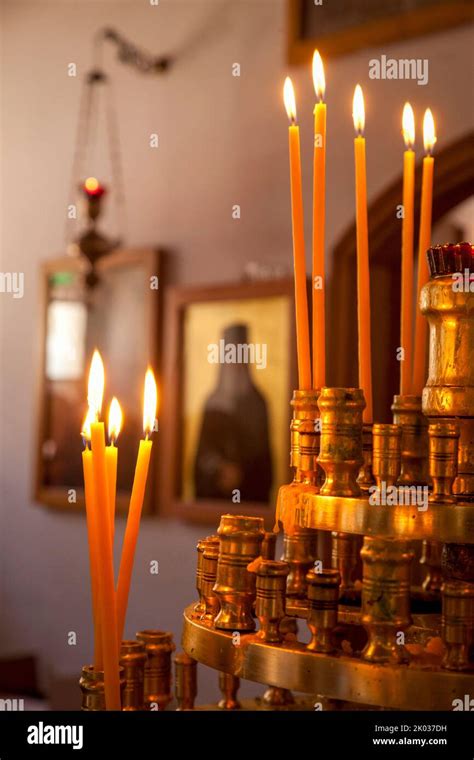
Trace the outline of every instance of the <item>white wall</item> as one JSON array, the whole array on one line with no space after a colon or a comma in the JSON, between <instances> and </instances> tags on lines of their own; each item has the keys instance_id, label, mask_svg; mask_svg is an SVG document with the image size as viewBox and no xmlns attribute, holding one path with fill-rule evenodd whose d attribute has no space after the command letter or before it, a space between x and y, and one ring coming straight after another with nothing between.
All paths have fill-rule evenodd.
<instances>
[{"instance_id":1,"label":"white wall","mask_svg":"<svg viewBox=\"0 0 474 760\"><path fill-rule=\"evenodd\" d=\"M35 650L45 670L77 673L91 653L86 535L83 517L54 513L31 502L38 305L38 263L63 249L63 235L81 80L67 77L67 63L75 62L81 75L91 65L91 38L99 26L112 25L151 51L177 53L176 64L165 78L142 77L117 63L109 48L104 60L115 79L127 193L128 241L132 244L158 243L175 250L174 282L192 283L238 279L247 260L289 262L291 254L287 154L287 123L282 104L282 83L287 70L284 1L163 0L155 7L146 2L25 2L17 0L2 3L2 118L1 133L2 235L1 243L2 271L24 271L27 291L21 301L1 294L1 398L2 494L0 502L0 559L1 565L0 654ZM395 57L429 57L430 81L425 88L410 82L368 80L368 60L376 53L365 51L327 63L328 145L328 245L335 241L354 215L351 105L354 83L361 81L366 97L369 189L371 197L392 181L401 169L400 117L404 100L411 99L419 122L424 107L433 106L441 147L465 131L472 120L470 72L472 33L465 28L376 50ZM129 615L129 634L140 627L171 628L179 641L181 609L194 597L195 542L205 531L149 518L141 530ZM311 196L312 88L309 69L292 70L297 93L304 155L304 180L308 209ZM157 558L160 563L160 576L149 576L148 561ZM242 205L242 220L232 221L230 207L236 202ZM160 148L153 152L148 143L150 132L159 133ZM78 647L67 647L66 632L78 631ZM201 691L202 698L212 699L214 678ZM231 77L232 62L241 63L241 78Z\"/></svg>"}]
</instances>

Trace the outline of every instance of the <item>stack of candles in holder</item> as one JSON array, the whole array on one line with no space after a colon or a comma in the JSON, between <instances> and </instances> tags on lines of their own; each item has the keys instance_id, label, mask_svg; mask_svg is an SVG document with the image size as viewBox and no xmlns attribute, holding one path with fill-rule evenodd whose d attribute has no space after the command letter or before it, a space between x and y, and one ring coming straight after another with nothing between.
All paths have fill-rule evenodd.
<instances>
[{"instance_id":1,"label":"stack of candles in holder","mask_svg":"<svg viewBox=\"0 0 474 760\"><path fill-rule=\"evenodd\" d=\"M303 203L299 130L296 121L296 101L291 79L287 77L284 84L284 101L290 124L289 135L290 174L298 368L298 381L300 390L321 389L326 383L325 356L325 264L324 259L326 171L326 128L325 79L323 63L319 52L315 51L313 58L313 82L318 101L314 109L312 284L312 364L306 283ZM420 395L425 382L427 333L425 321L417 308L413 339L413 278L414 192L415 163L414 158L414 116L410 104L406 102L402 119L402 130L406 146L404 157L403 182L401 348L399 355L401 362L400 393ZM354 142L357 257L358 349L359 385L365 397L364 423L373 423L370 309L370 292L366 160L364 131L365 111L362 89L358 84L354 90L353 107L353 118L356 135ZM431 246L431 221L434 160L431 153L436 140L433 118L430 109L426 109L423 126L425 154L423 165L418 254L417 303L422 288L428 279L426 251Z\"/></svg>"},{"instance_id":2,"label":"stack of candles in holder","mask_svg":"<svg viewBox=\"0 0 474 760\"><path fill-rule=\"evenodd\" d=\"M121 710L119 666L120 649L123 636L135 552L150 460L152 441L148 439L155 426L157 399L157 390L153 372L148 368L145 378L143 424L145 438L140 441L117 583L115 584L113 553L118 454L117 440L122 424L122 412L117 399L113 398L109 408L108 427L109 446L105 444L105 423L100 421L105 381L104 366L99 352L95 351L91 362L88 387L88 410L81 434L84 440L83 465L92 593L94 632L94 668L104 673L105 706L107 710Z\"/></svg>"}]
</instances>

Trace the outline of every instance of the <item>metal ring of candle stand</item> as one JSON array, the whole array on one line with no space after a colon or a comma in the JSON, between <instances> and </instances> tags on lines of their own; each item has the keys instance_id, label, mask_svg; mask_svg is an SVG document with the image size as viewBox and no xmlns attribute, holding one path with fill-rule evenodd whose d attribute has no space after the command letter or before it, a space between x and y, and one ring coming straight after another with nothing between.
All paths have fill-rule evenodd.
<instances>
[{"instance_id":1,"label":"metal ring of candle stand","mask_svg":"<svg viewBox=\"0 0 474 760\"><path fill-rule=\"evenodd\" d=\"M277 644L266 644L255 634L241 634L239 647L234 645L232 634L214 628L207 622L198 621L192 617L193 604L184 611L183 648L190 657L207 666L249 680L309 694L320 693L330 698L386 708L412 710L452 710L452 700L472 690L473 674L437 669L428 670L422 667L381 665L363 661L359 658L342 655L330 656L309 651L303 643L294 641Z\"/></svg>"}]
</instances>

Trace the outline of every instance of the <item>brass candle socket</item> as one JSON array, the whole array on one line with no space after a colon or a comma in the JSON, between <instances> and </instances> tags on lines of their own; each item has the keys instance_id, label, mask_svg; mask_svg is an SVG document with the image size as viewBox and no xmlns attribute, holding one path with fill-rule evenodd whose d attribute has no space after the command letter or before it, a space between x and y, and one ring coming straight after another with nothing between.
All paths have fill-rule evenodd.
<instances>
[{"instance_id":1,"label":"brass candle socket","mask_svg":"<svg viewBox=\"0 0 474 760\"><path fill-rule=\"evenodd\" d=\"M82 694L81 711L106 711L105 703L104 674L103 670L96 670L94 665L87 665L82 668L79 684ZM120 666L120 688L122 705L125 686L124 669Z\"/></svg>"},{"instance_id":2,"label":"brass candle socket","mask_svg":"<svg viewBox=\"0 0 474 760\"><path fill-rule=\"evenodd\" d=\"M331 550L331 565L333 569L338 571L340 575L340 581L339 590L340 598L353 595L355 581L360 580L361 574L361 568L360 553L362 545L362 536L334 531L331 534L332 545Z\"/></svg>"},{"instance_id":3,"label":"brass candle socket","mask_svg":"<svg viewBox=\"0 0 474 760\"><path fill-rule=\"evenodd\" d=\"M362 414L365 404L362 389L338 388L322 388L320 394L318 402L321 418L321 428L320 451L318 462L324 471L325 479L320 491L321 495L327 496L352 497L360 496L361 491L356 479L363 463Z\"/></svg>"},{"instance_id":4,"label":"brass candle socket","mask_svg":"<svg viewBox=\"0 0 474 760\"><path fill-rule=\"evenodd\" d=\"M307 591L309 607L307 622L312 638L306 649L313 652L330 653L334 651L333 632L337 624L337 618L339 594L339 585L341 581L341 577L338 571L333 569L329 569L318 572L310 570L307 575Z\"/></svg>"},{"instance_id":5,"label":"brass candle socket","mask_svg":"<svg viewBox=\"0 0 474 760\"><path fill-rule=\"evenodd\" d=\"M144 644L138 641L132 640L124 640L121 645L120 656L120 663L124 670L125 686L122 698L122 711L137 711L145 709L144 700L144 675L146 656Z\"/></svg>"},{"instance_id":6,"label":"brass candle socket","mask_svg":"<svg viewBox=\"0 0 474 760\"><path fill-rule=\"evenodd\" d=\"M247 567L253 560L261 554L261 546L264 536L263 518L235 515L222 515L218 531L220 541L216 582L213 589L220 602L220 610L215 620L215 627L219 629L241 631L254 631L255 623L252 612L252 606L255 599L255 574L248 571Z\"/></svg>"},{"instance_id":7,"label":"brass candle socket","mask_svg":"<svg viewBox=\"0 0 474 760\"><path fill-rule=\"evenodd\" d=\"M206 539L203 553L202 566L202 577L201 584L202 596L204 604L204 612L201 617L214 621L219 609L219 601L214 591L217 575L217 567L219 552L219 537L213 536Z\"/></svg>"},{"instance_id":8,"label":"brass candle socket","mask_svg":"<svg viewBox=\"0 0 474 760\"><path fill-rule=\"evenodd\" d=\"M196 547L197 551L196 582L196 587L199 596L199 600L194 607L194 611L197 617L201 617L205 612L205 604L202 592L202 569L204 548L208 539L204 538L198 542Z\"/></svg>"},{"instance_id":9,"label":"brass candle socket","mask_svg":"<svg viewBox=\"0 0 474 760\"><path fill-rule=\"evenodd\" d=\"M393 413L393 422L401 427L401 469L397 484L405 486L422 486L428 484L428 422L421 409L421 398L413 395L395 395L391 409Z\"/></svg>"},{"instance_id":10,"label":"brass candle socket","mask_svg":"<svg viewBox=\"0 0 474 760\"><path fill-rule=\"evenodd\" d=\"M283 545L283 553L282 560L288 564L289 568L286 591L288 596L292 597L305 598L306 594L306 576L308 571L313 567L314 563L318 558L317 550L318 542L318 534L317 530L302 528L295 528L291 534L284 534Z\"/></svg>"},{"instance_id":11,"label":"brass candle socket","mask_svg":"<svg viewBox=\"0 0 474 760\"><path fill-rule=\"evenodd\" d=\"M197 662L182 651L174 656L175 672L175 696L178 704L177 711L193 710L195 701L197 694Z\"/></svg>"},{"instance_id":12,"label":"brass candle socket","mask_svg":"<svg viewBox=\"0 0 474 760\"><path fill-rule=\"evenodd\" d=\"M429 499L430 503L452 504L456 502L456 498L453 494L453 484L457 474L459 427L455 420L440 419L430 423L428 430L429 442L429 472L433 486ZM420 563L427 568L427 575L422 585L423 590L428 593L440 594L442 581L441 559L442 551L442 543L424 540Z\"/></svg>"},{"instance_id":13,"label":"brass candle socket","mask_svg":"<svg viewBox=\"0 0 474 760\"><path fill-rule=\"evenodd\" d=\"M446 647L446 651L443 661L443 667L449 670L462 671L474 668L474 584L461 581L446 581L442 587L442 636Z\"/></svg>"},{"instance_id":14,"label":"brass candle socket","mask_svg":"<svg viewBox=\"0 0 474 760\"><path fill-rule=\"evenodd\" d=\"M362 653L362 659L376 663L392 662L401 664L408 660L408 655L404 645L404 631L411 625L410 606L410 565L414 555L408 542L392 539L382 539L374 537L365 537L361 554L363 562L362 621L368 635L368 642Z\"/></svg>"},{"instance_id":15,"label":"brass candle socket","mask_svg":"<svg viewBox=\"0 0 474 760\"><path fill-rule=\"evenodd\" d=\"M370 488L375 484L375 480L373 472L373 424L363 424L362 438L363 442L363 463L357 478L357 482L363 494L367 494Z\"/></svg>"},{"instance_id":16,"label":"brass candle socket","mask_svg":"<svg viewBox=\"0 0 474 760\"><path fill-rule=\"evenodd\" d=\"M373 454L372 469L377 488L381 489L384 482L387 488L395 485L399 477L401 468L401 429L398 425L392 424L373 424Z\"/></svg>"},{"instance_id":17,"label":"brass candle socket","mask_svg":"<svg viewBox=\"0 0 474 760\"><path fill-rule=\"evenodd\" d=\"M451 504L456 502L456 498L453 494L453 484L457 474L459 427L455 420L441 419L430 423L428 431L429 439L429 471L432 482L432 492L429 498L430 502Z\"/></svg>"},{"instance_id":18,"label":"brass candle socket","mask_svg":"<svg viewBox=\"0 0 474 760\"><path fill-rule=\"evenodd\" d=\"M136 639L144 645L147 658L145 663L144 680L144 698L145 708L151 710L164 710L172 698L171 687L171 654L175 649L172 634L158 630L144 630L136 634Z\"/></svg>"},{"instance_id":19,"label":"brass candle socket","mask_svg":"<svg viewBox=\"0 0 474 760\"><path fill-rule=\"evenodd\" d=\"M290 426L290 464L294 469L294 481L309 484L317 487L319 483L319 471L317 463L317 456L319 452L320 435L319 426L319 411L317 403L319 394L318 390L294 390L291 402L293 414Z\"/></svg>"},{"instance_id":20,"label":"brass candle socket","mask_svg":"<svg viewBox=\"0 0 474 760\"><path fill-rule=\"evenodd\" d=\"M256 604L255 611L260 624L259 637L266 642L278 642L283 640L279 630L280 623L285 615L285 596L287 577L289 573L289 566L286 562L271 560L262 560L256 571Z\"/></svg>"}]
</instances>

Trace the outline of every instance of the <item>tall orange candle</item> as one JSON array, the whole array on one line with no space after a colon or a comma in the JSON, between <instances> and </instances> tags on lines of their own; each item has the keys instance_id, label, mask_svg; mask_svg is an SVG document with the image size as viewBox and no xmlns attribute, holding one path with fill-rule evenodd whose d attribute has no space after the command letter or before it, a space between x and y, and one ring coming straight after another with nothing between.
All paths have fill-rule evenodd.
<instances>
[{"instance_id":1,"label":"tall orange candle","mask_svg":"<svg viewBox=\"0 0 474 760\"><path fill-rule=\"evenodd\" d=\"M421 290L429 278L429 272L426 252L431 243L431 233L433 186L434 160L432 152L436 139L434 122L431 110L427 109L424 115L423 128L425 155L423 162L420 219L418 257L417 301L416 306L415 335L413 371L413 393L420 397L426 380L427 319L421 314L419 306Z\"/></svg>"},{"instance_id":2,"label":"tall orange candle","mask_svg":"<svg viewBox=\"0 0 474 760\"><path fill-rule=\"evenodd\" d=\"M404 153L403 184L402 256L401 283L401 332L400 345L404 353L401 361L400 378L400 395L411 394L413 350L413 253L414 239L414 190L415 168L415 154L413 149L415 138L415 129L413 109L407 102L404 107L402 121L402 128L406 149Z\"/></svg>"},{"instance_id":3,"label":"tall orange candle","mask_svg":"<svg viewBox=\"0 0 474 760\"><path fill-rule=\"evenodd\" d=\"M295 283L296 329L299 386L300 390L311 390L311 374L309 324L306 282L306 270L304 236L304 223L299 128L296 124L296 107L294 91L291 79L287 77L284 84L284 100L288 117L291 123L289 129L289 151L293 244L294 273Z\"/></svg>"},{"instance_id":4,"label":"tall orange candle","mask_svg":"<svg viewBox=\"0 0 474 760\"><path fill-rule=\"evenodd\" d=\"M106 448L106 463L109 501L109 515L111 531L112 543L114 539L115 525L116 490L117 476L118 452L116 442L121 430L122 422L122 412L118 400L114 397L110 405L108 421L108 430L109 444Z\"/></svg>"},{"instance_id":5,"label":"tall orange candle","mask_svg":"<svg viewBox=\"0 0 474 760\"><path fill-rule=\"evenodd\" d=\"M146 372L144 395L144 419L143 423L145 439L140 441L127 522L123 545L118 579L117 590L118 642L122 641L127 609L136 546L151 454L152 442L148 437L153 430L156 415L157 401L157 392L156 385L152 371L150 369Z\"/></svg>"},{"instance_id":6,"label":"tall orange candle","mask_svg":"<svg viewBox=\"0 0 474 760\"><path fill-rule=\"evenodd\" d=\"M358 309L358 349L359 371L359 385L364 393L366 404L363 418L365 423L373 423L372 388L371 346L369 257L368 240L367 191L365 141L363 134L365 123L365 112L362 88L358 84L355 89L353 101L353 114L354 126L357 134L354 141L355 161L356 217L357 253L357 287Z\"/></svg>"},{"instance_id":7,"label":"tall orange candle","mask_svg":"<svg viewBox=\"0 0 474 760\"><path fill-rule=\"evenodd\" d=\"M313 185L313 250L312 273L312 346L313 350L312 361L312 374L313 388L318 389L326 385L325 338L325 261L324 256L326 187L325 180L326 146L326 105L323 101L325 92L325 80L323 64L319 53L316 49L313 58L313 81L316 95L318 99L314 109Z\"/></svg>"},{"instance_id":8,"label":"tall orange candle","mask_svg":"<svg viewBox=\"0 0 474 760\"><path fill-rule=\"evenodd\" d=\"M92 453L89 447L90 439L90 410L84 422L81 434L86 447L82 454L87 528L88 536L90 568L94 630L94 665L97 670L103 670L102 637L100 622L99 577L99 565L100 561L98 539L97 541L96 506L94 492L94 480L92 460Z\"/></svg>"},{"instance_id":9,"label":"tall orange candle","mask_svg":"<svg viewBox=\"0 0 474 760\"><path fill-rule=\"evenodd\" d=\"M92 466L94 487L95 521L99 559L99 580L100 622L102 635L105 702L107 710L121 710L119 671L119 652L117 636L117 626L113 560L105 447L105 431L103 422L95 421L90 424L91 434ZM96 420L101 409L104 383L104 371L100 354L96 351L93 357L89 378L89 392L88 397L89 407Z\"/></svg>"}]
</instances>

